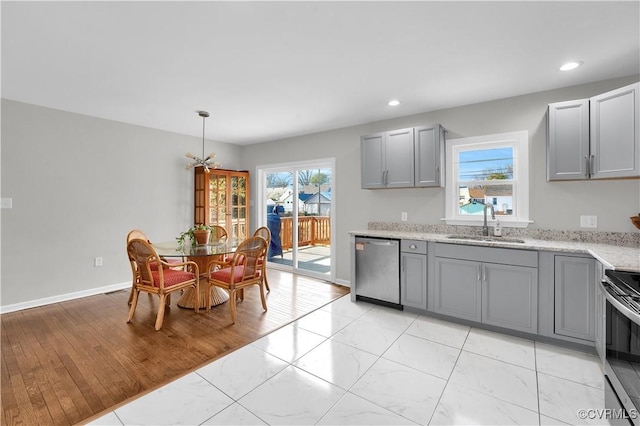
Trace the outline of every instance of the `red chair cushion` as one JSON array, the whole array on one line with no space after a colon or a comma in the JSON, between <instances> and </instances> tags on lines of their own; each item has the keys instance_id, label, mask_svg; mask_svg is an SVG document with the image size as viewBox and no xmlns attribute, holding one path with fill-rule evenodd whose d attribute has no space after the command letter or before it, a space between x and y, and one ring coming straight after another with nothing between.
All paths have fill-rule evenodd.
<instances>
[{"instance_id":1,"label":"red chair cushion","mask_svg":"<svg viewBox=\"0 0 640 426\"><path fill-rule=\"evenodd\" d=\"M185 282L186 281L192 280L196 277L193 273L184 271L178 271L170 269L163 269L164 282L164 286L168 287ZM159 271L152 271L152 275L154 280L154 286L159 287Z\"/></svg>"},{"instance_id":2,"label":"red chair cushion","mask_svg":"<svg viewBox=\"0 0 640 426\"><path fill-rule=\"evenodd\" d=\"M215 271L211 274L211 278L220 281L230 284L231 282L231 267L228 267ZM236 266L233 270L234 279L233 282L236 283L242 281L244 272L244 266ZM254 277L256 278L260 276L260 270L256 270Z\"/></svg>"}]
</instances>

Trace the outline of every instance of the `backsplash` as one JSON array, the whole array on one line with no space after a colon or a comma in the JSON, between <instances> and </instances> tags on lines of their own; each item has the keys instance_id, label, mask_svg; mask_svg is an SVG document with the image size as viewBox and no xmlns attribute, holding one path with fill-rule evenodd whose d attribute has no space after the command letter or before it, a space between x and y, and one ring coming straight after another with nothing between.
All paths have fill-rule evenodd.
<instances>
[{"instance_id":1,"label":"backsplash","mask_svg":"<svg viewBox=\"0 0 640 426\"><path fill-rule=\"evenodd\" d=\"M502 237L521 238L525 238L550 241L565 241L615 245L629 247L640 247L640 233L607 232L589 231L564 231L537 229L515 228L510 228L502 227ZM401 222L368 222L368 230L379 230L444 234L473 235L482 235L482 227L477 226L412 224Z\"/></svg>"}]
</instances>

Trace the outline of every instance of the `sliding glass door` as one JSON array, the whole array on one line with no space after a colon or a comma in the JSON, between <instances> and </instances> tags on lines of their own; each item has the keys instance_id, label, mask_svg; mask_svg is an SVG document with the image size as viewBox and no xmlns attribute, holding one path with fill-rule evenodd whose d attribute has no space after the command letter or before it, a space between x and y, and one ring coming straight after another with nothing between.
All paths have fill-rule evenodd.
<instances>
[{"instance_id":1,"label":"sliding glass door","mask_svg":"<svg viewBox=\"0 0 640 426\"><path fill-rule=\"evenodd\" d=\"M291 163L258 167L258 226L269 226L272 236L272 242L269 255L269 266L284 269L333 281L335 276L332 266L334 248L332 244L335 230L332 213L333 209L335 188L333 188L334 164L333 159L315 161L302 163Z\"/></svg>"}]
</instances>

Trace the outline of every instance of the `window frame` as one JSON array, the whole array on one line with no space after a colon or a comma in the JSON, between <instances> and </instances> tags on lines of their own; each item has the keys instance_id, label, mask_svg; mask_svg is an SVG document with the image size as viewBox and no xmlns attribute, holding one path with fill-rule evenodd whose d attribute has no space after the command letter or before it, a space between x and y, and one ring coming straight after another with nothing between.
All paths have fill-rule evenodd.
<instances>
[{"instance_id":1,"label":"window frame","mask_svg":"<svg viewBox=\"0 0 640 426\"><path fill-rule=\"evenodd\" d=\"M449 225L483 226L483 215L459 215L459 190L457 168L458 155L459 151L490 149L490 148L509 147L513 148L513 178L508 181L513 184L513 215L495 218L500 220L502 226L525 228L532 222L529 218L529 145L528 131L512 132L446 140L446 173L445 198L445 222ZM496 183L500 181L490 181Z\"/></svg>"}]
</instances>

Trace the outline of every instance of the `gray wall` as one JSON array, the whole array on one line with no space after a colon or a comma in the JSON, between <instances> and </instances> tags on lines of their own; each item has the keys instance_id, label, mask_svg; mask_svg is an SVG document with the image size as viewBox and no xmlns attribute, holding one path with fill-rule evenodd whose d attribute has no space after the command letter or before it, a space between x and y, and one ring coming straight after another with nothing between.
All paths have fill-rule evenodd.
<instances>
[{"instance_id":1,"label":"gray wall","mask_svg":"<svg viewBox=\"0 0 640 426\"><path fill-rule=\"evenodd\" d=\"M131 228L141 228L155 241L171 240L193 223L193 171L185 169L187 150L198 154L202 149L202 139L198 138L20 103L2 99L1 196L13 199L13 209L1 209L1 306L88 290L120 283L130 283L131 274L125 251L125 236ZM205 152L216 151L225 168L238 168L239 146L207 141ZM103 257L104 267L93 267L94 257ZM197 130L202 123L194 121Z\"/></svg>"},{"instance_id":2,"label":"gray wall","mask_svg":"<svg viewBox=\"0 0 640 426\"><path fill-rule=\"evenodd\" d=\"M591 181L577 182L546 182L546 111L548 103L588 97L638 81L639 75L561 89L399 118L245 147L242 153L242 166L253 172L256 166L331 157L337 158L334 185L336 189L337 253L337 280L349 280L348 231L365 229L369 221L400 222L401 211L408 212L408 223L441 224L445 213L445 189L436 188L412 189L360 190L360 161L359 136L383 131L436 123L441 123L449 130L448 139L524 130L529 132L530 154L530 217L534 222L529 228L564 230L579 230L579 215L598 215L598 231L637 232L628 218L640 212L640 180ZM257 219L252 211L252 221ZM255 194L255 180L252 189Z\"/></svg>"},{"instance_id":3,"label":"gray wall","mask_svg":"<svg viewBox=\"0 0 640 426\"><path fill-rule=\"evenodd\" d=\"M129 283L130 272L124 248L126 232L135 227L143 228L156 242L170 240L192 223L193 173L184 169L186 151L201 152L201 142L199 138L44 108L2 99L1 196L13 198L13 209L1 209L1 279L0 307ZM348 231L366 228L368 221L400 221L400 212L407 211L410 223L439 224L444 214L444 191L439 189L360 190L359 136L376 132L439 122L449 129L448 138L454 138L522 130L529 130L531 150L531 216L534 228L579 230L579 216L583 214L598 215L599 231L637 232L627 218L640 212L640 180L546 183L546 105L551 102L587 97L638 81L638 75L624 78L372 123L310 135L242 147L208 141L205 151L216 151L225 168L255 170L255 166L332 157L337 158L335 171L337 234L337 277L339 281L349 281ZM96 256L104 257L104 267L92 266ZM250 214L255 227L255 207Z\"/></svg>"}]
</instances>

